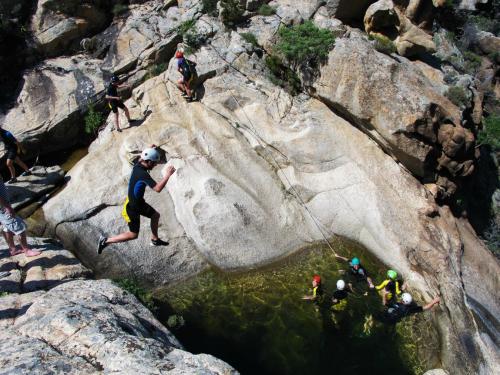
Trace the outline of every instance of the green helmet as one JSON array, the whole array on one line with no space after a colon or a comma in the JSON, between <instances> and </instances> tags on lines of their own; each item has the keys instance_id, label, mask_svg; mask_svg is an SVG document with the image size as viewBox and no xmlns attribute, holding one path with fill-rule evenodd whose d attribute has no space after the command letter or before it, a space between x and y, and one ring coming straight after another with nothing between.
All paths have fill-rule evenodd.
<instances>
[{"instance_id":1,"label":"green helmet","mask_svg":"<svg viewBox=\"0 0 500 375\"><path fill-rule=\"evenodd\" d=\"M387 273L387 277L393 280L397 279L398 275L396 271L392 270L388 270Z\"/></svg>"}]
</instances>

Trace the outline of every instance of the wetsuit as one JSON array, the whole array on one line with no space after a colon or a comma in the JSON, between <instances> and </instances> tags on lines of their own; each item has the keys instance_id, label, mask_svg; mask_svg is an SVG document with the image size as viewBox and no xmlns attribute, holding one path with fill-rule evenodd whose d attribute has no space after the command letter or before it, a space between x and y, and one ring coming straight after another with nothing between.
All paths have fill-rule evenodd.
<instances>
[{"instance_id":1,"label":"wetsuit","mask_svg":"<svg viewBox=\"0 0 500 375\"><path fill-rule=\"evenodd\" d=\"M108 104L111 109L113 113L117 113L118 109L117 108L125 109L125 106L122 100L110 99L108 99ZM106 94L109 96L118 97L118 92L117 88L113 83L109 83Z\"/></svg>"},{"instance_id":2,"label":"wetsuit","mask_svg":"<svg viewBox=\"0 0 500 375\"><path fill-rule=\"evenodd\" d=\"M320 304L323 300L323 290L321 285L319 285L313 288L313 299L315 303Z\"/></svg>"},{"instance_id":3,"label":"wetsuit","mask_svg":"<svg viewBox=\"0 0 500 375\"><path fill-rule=\"evenodd\" d=\"M122 215L128 224L130 232L139 233L140 227L140 215L150 218L157 212L148 204L144 200L144 195L146 186L153 188L156 184L156 183L149 174L145 167L143 167L140 163L136 163L132 170L128 188L128 195L122 211Z\"/></svg>"},{"instance_id":4,"label":"wetsuit","mask_svg":"<svg viewBox=\"0 0 500 375\"><path fill-rule=\"evenodd\" d=\"M7 159L14 160L15 160L18 154L18 147L16 138L12 135L12 133L4 129L0 129L0 139L4 144L5 146Z\"/></svg>"},{"instance_id":5,"label":"wetsuit","mask_svg":"<svg viewBox=\"0 0 500 375\"><path fill-rule=\"evenodd\" d=\"M368 272L363 268L365 267L359 266L357 270L351 265L350 268L350 274L355 280L356 281L366 281L368 276Z\"/></svg>"},{"instance_id":6,"label":"wetsuit","mask_svg":"<svg viewBox=\"0 0 500 375\"><path fill-rule=\"evenodd\" d=\"M344 310L347 304L348 291L346 290L337 290L333 293L332 300L333 304L332 306L332 310L336 311L340 311Z\"/></svg>"},{"instance_id":7,"label":"wetsuit","mask_svg":"<svg viewBox=\"0 0 500 375\"><path fill-rule=\"evenodd\" d=\"M405 317L412 314L417 313L423 312L423 307L418 305L413 302L408 305L398 302L392 304L384 311L383 315L382 320L387 323L396 323Z\"/></svg>"},{"instance_id":8,"label":"wetsuit","mask_svg":"<svg viewBox=\"0 0 500 375\"><path fill-rule=\"evenodd\" d=\"M189 64L185 58L179 58L177 61L177 66L183 77L183 82L188 84L192 81L193 76L190 65Z\"/></svg>"},{"instance_id":9,"label":"wetsuit","mask_svg":"<svg viewBox=\"0 0 500 375\"><path fill-rule=\"evenodd\" d=\"M382 283L375 287L378 291L385 289L388 293L386 297L387 299L387 303L397 296L401 295L400 285L400 281L398 280L386 279L386 280L382 282Z\"/></svg>"}]
</instances>

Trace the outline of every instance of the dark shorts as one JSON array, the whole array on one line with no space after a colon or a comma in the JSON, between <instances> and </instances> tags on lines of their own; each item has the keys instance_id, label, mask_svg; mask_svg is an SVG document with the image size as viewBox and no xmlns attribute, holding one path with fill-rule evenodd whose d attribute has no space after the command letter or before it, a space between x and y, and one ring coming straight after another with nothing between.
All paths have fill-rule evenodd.
<instances>
[{"instance_id":1,"label":"dark shorts","mask_svg":"<svg viewBox=\"0 0 500 375\"><path fill-rule=\"evenodd\" d=\"M124 109L125 107L123 101L113 100L114 101L109 101L109 106L113 112L113 113L117 113L118 112L118 108Z\"/></svg>"},{"instance_id":2,"label":"dark shorts","mask_svg":"<svg viewBox=\"0 0 500 375\"><path fill-rule=\"evenodd\" d=\"M139 233L140 229L140 216L144 216L150 219L156 212L150 205L146 203L142 203L139 207L131 207L127 199L122 211L122 215L126 221L129 227L129 230L134 233Z\"/></svg>"},{"instance_id":3,"label":"dark shorts","mask_svg":"<svg viewBox=\"0 0 500 375\"><path fill-rule=\"evenodd\" d=\"M183 82L184 84L188 84L188 86L191 82L193 78L193 75L190 73L185 73L187 74L183 74Z\"/></svg>"},{"instance_id":4,"label":"dark shorts","mask_svg":"<svg viewBox=\"0 0 500 375\"><path fill-rule=\"evenodd\" d=\"M17 147L15 148L7 148L6 154L6 158L11 160L15 160L18 155L18 152Z\"/></svg>"}]
</instances>

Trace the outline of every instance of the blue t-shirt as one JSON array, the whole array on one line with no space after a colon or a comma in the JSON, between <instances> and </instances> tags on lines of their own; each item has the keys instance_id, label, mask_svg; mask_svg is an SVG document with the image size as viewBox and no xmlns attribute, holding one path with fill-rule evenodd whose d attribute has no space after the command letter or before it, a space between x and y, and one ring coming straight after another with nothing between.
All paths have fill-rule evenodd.
<instances>
[{"instance_id":1,"label":"blue t-shirt","mask_svg":"<svg viewBox=\"0 0 500 375\"><path fill-rule=\"evenodd\" d=\"M144 197L146 186L153 188L156 184L156 183L145 168L139 163L136 163L133 168L129 182L128 192L128 196L129 204L133 207L140 207L141 204L145 202Z\"/></svg>"},{"instance_id":2,"label":"blue t-shirt","mask_svg":"<svg viewBox=\"0 0 500 375\"><path fill-rule=\"evenodd\" d=\"M17 142L16 138L12 135L12 133L4 129L1 129L0 127L0 139L4 142L5 146L7 149L16 148L17 146Z\"/></svg>"}]
</instances>

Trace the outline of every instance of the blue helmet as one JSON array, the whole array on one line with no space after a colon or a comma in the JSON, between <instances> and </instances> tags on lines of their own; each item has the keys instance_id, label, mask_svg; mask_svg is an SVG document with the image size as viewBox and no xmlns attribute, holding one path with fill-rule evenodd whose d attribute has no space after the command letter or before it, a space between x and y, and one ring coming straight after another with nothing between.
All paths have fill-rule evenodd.
<instances>
[{"instance_id":1,"label":"blue helmet","mask_svg":"<svg viewBox=\"0 0 500 375\"><path fill-rule=\"evenodd\" d=\"M352 266L359 265L360 265L360 261L359 258L355 257L353 258L352 258L351 262L350 262Z\"/></svg>"}]
</instances>

